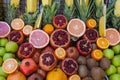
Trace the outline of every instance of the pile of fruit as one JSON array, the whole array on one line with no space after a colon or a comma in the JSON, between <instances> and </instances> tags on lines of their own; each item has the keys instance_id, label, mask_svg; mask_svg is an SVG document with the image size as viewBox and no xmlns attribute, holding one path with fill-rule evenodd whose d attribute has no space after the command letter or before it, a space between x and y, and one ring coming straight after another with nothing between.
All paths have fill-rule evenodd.
<instances>
[{"instance_id":1,"label":"pile of fruit","mask_svg":"<svg viewBox=\"0 0 120 80\"><path fill-rule=\"evenodd\" d=\"M111 28L106 28L106 16L104 8L103 2L98 0L86 0L82 2L82 0L76 0L76 3L72 0L65 0L65 5L62 11L62 0L60 6L56 1L48 0L42 0L42 4L43 8L42 7L39 15L36 8L37 0L27 0L27 12L17 17L15 15L7 14L7 21L0 21L0 80L120 80L120 35L119 28L109 27ZM9 9L13 11L14 10L13 14L15 13L18 8L19 0L11 0L10 8ZM97 10L94 12L91 11L93 7L95 4ZM116 0L113 6L117 6L120 0ZM119 10L115 12L118 17L119 15ZM103 13L100 12L102 8ZM75 10L77 16L73 16L75 15ZM74 8L77 6L77 9ZM111 7L111 5L109 9L113 7ZM93 16L93 12L95 16Z\"/></svg>"}]
</instances>

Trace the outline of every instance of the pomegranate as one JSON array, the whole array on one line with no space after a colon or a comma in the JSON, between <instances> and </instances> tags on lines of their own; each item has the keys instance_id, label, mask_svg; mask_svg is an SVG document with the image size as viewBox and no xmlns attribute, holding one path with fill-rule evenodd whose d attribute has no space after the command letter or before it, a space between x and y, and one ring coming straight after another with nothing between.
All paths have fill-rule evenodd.
<instances>
[{"instance_id":1,"label":"pomegranate","mask_svg":"<svg viewBox=\"0 0 120 80\"><path fill-rule=\"evenodd\" d=\"M46 46L44 49L43 48L41 53L48 52L49 51L50 52L54 52L54 49L50 46Z\"/></svg>"},{"instance_id":2,"label":"pomegranate","mask_svg":"<svg viewBox=\"0 0 120 80\"><path fill-rule=\"evenodd\" d=\"M84 39L80 40L77 42L77 48L80 54L84 55L88 55L92 50L92 45L88 40Z\"/></svg>"},{"instance_id":3,"label":"pomegranate","mask_svg":"<svg viewBox=\"0 0 120 80\"><path fill-rule=\"evenodd\" d=\"M8 40L11 41L13 41L19 44L21 44L24 40L24 36L22 32L23 31L19 31L15 30L13 32L12 30L8 36Z\"/></svg>"},{"instance_id":4,"label":"pomegranate","mask_svg":"<svg viewBox=\"0 0 120 80\"><path fill-rule=\"evenodd\" d=\"M38 69L37 72L38 73L44 78L45 78L47 73L45 73L47 72L41 69Z\"/></svg>"},{"instance_id":5,"label":"pomegranate","mask_svg":"<svg viewBox=\"0 0 120 80\"><path fill-rule=\"evenodd\" d=\"M36 73L34 73L30 76L29 76L27 80L43 80L43 78L40 74Z\"/></svg>"},{"instance_id":6,"label":"pomegranate","mask_svg":"<svg viewBox=\"0 0 120 80\"><path fill-rule=\"evenodd\" d=\"M34 56L33 54L32 58L38 65L39 61L39 57L41 53L40 54L40 50L36 50L38 51L35 51Z\"/></svg>"},{"instance_id":7,"label":"pomegranate","mask_svg":"<svg viewBox=\"0 0 120 80\"><path fill-rule=\"evenodd\" d=\"M28 43L25 43L21 44L17 53L18 58L20 59L32 57L34 53L35 49L32 44Z\"/></svg>"},{"instance_id":8,"label":"pomegranate","mask_svg":"<svg viewBox=\"0 0 120 80\"><path fill-rule=\"evenodd\" d=\"M23 59L20 65L20 71L27 76L37 71L37 65L32 58L25 58L27 59Z\"/></svg>"},{"instance_id":9,"label":"pomegranate","mask_svg":"<svg viewBox=\"0 0 120 80\"><path fill-rule=\"evenodd\" d=\"M65 30L61 29L57 29L51 34L50 39L50 43L53 48L61 47L66 48L69 46L70 42L70 37L69 33Z\"/></svg>"},{"instance_id":10,"label":"pomegranate","mask_svg":"<svg viewBox=\"0 0 120 80\"><path fill-rule=\"evenodd\" d=\"M65 58L62 62L62 70L68 75L72 75L76 73L77 73L78 68L78 64L77 63L74 59L70 58Z\"/></svg>"},{"instance_id":11,"label":"pomegranate","mask_svg":"<svg viewBox=\"0 0 120 80\"><path fill-rule=\"evenodd\" d=\"M67 53L67 57L71 58L76 59L79 57L79 53L77 49L75 48L77 47L68 47L66 51Z\"/></svg>"},{"instance_id":12,"label":"pomegranate","mask_svg":"<svg viewBox=\"0 0 120 80\"><path fill-rule=\"evenodd\" d=\"M57 62L56 58L52 52L44 52L46 53L42 53L40 56L39 60L39 64L40 68L46 71L50 71L51 70L56 66Z\"/></svg>"}]
</instances>

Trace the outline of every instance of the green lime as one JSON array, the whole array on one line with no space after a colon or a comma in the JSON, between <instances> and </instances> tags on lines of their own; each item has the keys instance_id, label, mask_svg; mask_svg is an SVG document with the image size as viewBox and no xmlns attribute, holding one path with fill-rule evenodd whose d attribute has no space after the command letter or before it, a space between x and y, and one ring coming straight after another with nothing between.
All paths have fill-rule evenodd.
<instances>
[{"instance_id":1,"label":"green lime","mask_svg":"<svg viewBox=\"0 0 120 80\"><path fill-rule=\"evenodd\" d=\"M0 47L0 56L2 56L6 53L6 49L4 47Z\"/></svg>"},{"instance_id":2,"label":"green lime","mask_svg":"<svg viewBox=\"0 0 120 80\"><path fill-rule=\"evenodd\" d=\"M15 55L11 53L5 53L5 55L3 57L3 61L5 61L7 59L11 58L15 58Z\"/></svg>"},{"instance_id":3,"label":"green lime","mask_svg":"<svg viewBox=\"0 0 120 80\"><path fill-rule=\"evenodd\" d=\"M105 71L107 75L115 74L117 71L116 67L114 65L110 65L110 67Z\"/></svg>"},{"instance_id":4,"label":"green lime","mask_svg":"<svg viewBox=\"0 0 120 80\"><path fill-rule=\"evenodd\" d=\"M4 47L8 42L8 39L6 38L2 38L0 41L0 46Z\"/></svg>"},{"instance_id":5,"label":"green lime","mask_svg":"<svg viewBox=\"0 0 120 80\"><path fill-rule=\"evenodd\" d=\"M103 50L103 53L104 57L109 58L107 59L112 59L114 56L114 51L111 49L107 49Z\"/></svg>"}]
</instances>

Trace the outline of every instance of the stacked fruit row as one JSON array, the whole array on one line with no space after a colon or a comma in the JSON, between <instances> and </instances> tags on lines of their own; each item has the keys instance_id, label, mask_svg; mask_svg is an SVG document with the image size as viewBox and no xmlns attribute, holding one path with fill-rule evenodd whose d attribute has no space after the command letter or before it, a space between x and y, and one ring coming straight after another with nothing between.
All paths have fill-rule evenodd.
<instances>
[{"instance_id":1,"label":"stacked fruit row","mask_svg":"<svg viewBox=\"0 0 120 80\"><path fill-rule=\"evenodd\" d=\"M54 9L56 11L56 9L54 7L56 7L56 3L54 3L52 4L53 5L52 8L51 8L51 4L47 4L45 0L43 0L43 6L45 6L44 8L44 10L41 10L41 13L39 14L37 19L35 18L36 19L35 26L33 27L33 25L29 23L29 22L32 22L31 19L33 19L33 15L36 15L34 14L32 15L31 10L32 8L28 8L28 11L31 11L23 15L22 17L19 18L17 17L13 19L12 18L9 24L6 22L5 21L0 21L0 80L106 80L106 78L109 78L110 80L120 80L120 69L119 68L120 67L120 33L115 28L107 28L107 29L105 29L105 16L102 16L99 21L98 20L91 17L86 19L86 15L81 13L82 15L85 15L80 18L70 18L70 12L69 15L57 14L55 15ZM47 11L45 11L46 10L52 9L50 12L52 11L51 13L46 13ZM80 7L83 7L83 3L85 4L85 2L81 2ZM14 2L15 0L10 0L14 3L18 4L18 1ZM69 0L68 0L68 2L65 2L70 4L66 4L70 6L71 5L71 3L69 3ZM43 29L40 29L41 24L43 25ZM86 10L88 6L88 3L86 2ZM99 22L99 30L97 29L98 23ZM29 19L28 24L27 21L25 19ZM37 0L35 0L35 3L34 4L37 3ZM32 11L36 10L34 7ZM53 10L54 13L53 14L51 14ZM50 3L51 1L47 3ZM30 5L29 2L27 2ZM70 9L73 9L73 8L70 8ZM45 18L47 16L48 18ZM72 4L74 3L72 2ZM90 5L91 7L92 5ZM89 10L87 10L88 12ZM30 16L32 16L31 18ZM51 17L53 17L52 19ZM45 5L48 5L48 6ZM22 18L25 17L25 18ZM81 8L80 8L82 10Z\"/></svg>"}]
</instances>

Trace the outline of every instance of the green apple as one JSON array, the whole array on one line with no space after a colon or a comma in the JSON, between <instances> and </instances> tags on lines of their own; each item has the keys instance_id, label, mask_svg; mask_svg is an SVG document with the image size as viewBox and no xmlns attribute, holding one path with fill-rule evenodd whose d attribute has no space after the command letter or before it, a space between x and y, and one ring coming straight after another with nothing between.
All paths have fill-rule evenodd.
<instances>
[{"instance_id":1,"label":"green apple","mask_svg":"<svg viewBox=\"0 0 120 80\"><path fill-rule=\"evenodd\" d=\"M0 76L7 77L9 75L5 73L2 69L2 67L0 67Z\"/></svg>"},{"instance_id":2,"label":"green apple","mask_svg":"<svg viewBox=\"0 0 120 80\"><path fill-rule=\"evenodd\" d=\"M114 56L114 51L111 49L107 49L103 50L103 53L104 57L109 58L107 59L112 59Z\"/></svg>"},{"instance_id":3,"label":"green apple","mask_svg":"<svg viewBox=\"0 0 120 80\"><path fill-rule=\"evenodd\" d=\"M117 71L120 75L120 67L117 67Z\"/></svg>"},{"instance_id":4,"label":"green apple","mask_svg":"<svg viewBox=\"0 0 120 80\"><path fill-rule=\"evenodd\" d=\"M119 54L120 52L120 44L118 44L114 46L113 45L112 50L113 50L115 54Z\"/></svg>"},{"instance_id":5,"label":"green apple","mask_svg":"<svg viewBox=\"0 0 120 80\"><path fill-rule=\"evenodd\" d=\"M112 60L112 64L117 67L120 66L120 55L118 55L114 56L114 58Z\"/></svg>"},{"instance_id":6,"label":"green apple","mask_svg":"<svg viewBox=\"0 0 120 80\"><path fill-rule=\"evenodd\" d=\"M6 80L6 78L2 76L0 76L0 80Z\"/></svg>"},{"instance_id":7,"label":"green apple","mask_svg":"<svg viewBox=\"0 0 120 80\"><path fill-rule=\"evenodd\" d=\"M6 46L5 47L7 52L10 52L15 53L18 49L18 44L16 42L10 41L6 44Z\"/></svg>"},{"instance_id":8,"label":"green apple","mask_svg":"<svg viewBox=\"0 0 120 80\"><path fill-rule=\"evenodd\" d=\"M6 38L2 38L0 41L0 46L4 47L8 42L8 39Z\"/></svg>"},{"instance_id":9,"label":"green apple","mask_svg":"<svg viewBox=\"0 0 120 80\"><path fill-rule=\"evenodd\" d=\"M4 47L0 47L0 56L2 56L6 53L6 49Z\"/></svg>"},{"instance_id":10,"label":"green apple","mask_svg":"<svg viewBox=\"0 0 120 80\"><path fill-rule=\"evenodd\" d=\"M2 57L0 57L0 67L2 65L3 61Z\"/></svg>"},{"instance_id":11,"label":"green apple","mask_svg":"<svg viewBox=\"0 0 120 80\"><path fill-rule=\"evenodd\" d=\"M115 74L117 71L116 67L114 65L110 65L110 67L105 71L107 75Z\"/></svg>"},{"instance_id":12,"label":"green apple","mask_svg":"<svg viewBox=\"0 0 120 80\"><path fill-rule=\"evenodd\" d=\"M15 54L9 53L5 53L5 55L3 57L3 61L5 61L7 59L11 58L15 58Z\"/></svg>"},{"instance_id":13,"label":"green apple","mask_svg":"<svg viewBox=\"0 0 120 80\"><path fill-rule=\"evenodd\" d=\"M120 80L120 74L114 74L110 76L109 79L112 80Z\"/></svg>"}]
</instances>

